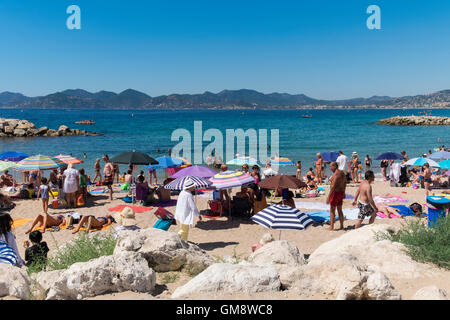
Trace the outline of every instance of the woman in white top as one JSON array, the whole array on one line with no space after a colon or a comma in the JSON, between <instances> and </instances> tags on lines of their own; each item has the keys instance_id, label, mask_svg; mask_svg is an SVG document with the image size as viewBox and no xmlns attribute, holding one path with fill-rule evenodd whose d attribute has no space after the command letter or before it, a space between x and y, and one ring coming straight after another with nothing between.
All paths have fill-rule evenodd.
<instances>
[{"instance_id":1,"label":"woman in white top","mask_svg":"<svg viewBox=\"0 0 450 320\"><path fill-rule=\"evenodd\" d=\"M63 192L64 192L66 196L67 206L69 209L71 206L71 199L73 199L75 208L77 206L76 197L76 192L78 191L79 187L79 171L73 168L73 164L69 164L67 169L64 171L63 176Z\"/></svg>"},{"instance_id":2,"label":"woman in white top","mask_svg":"<svg viewBox=\"0 0 450 320\"><path fill-rule=\"evenodd\" d=\"M5 243L10 247L12 248L16 256L17 261L16 264L18 266L22 266L24 263L23 259L22 259L18 250L14 234L11 232L13 221L12 217L7 213L0 213L0 242Z\"/></svg>"},{"instance_id":3,"label":"woman in white top","mask_svg":"<svg viewBox=\"0 0 450 320\"><path fill-rule=\"evenodd\" d=\"M197 208L195 204L192 192L195 188L194 182L190 179L186 179L183 188L178 197L175 214L174 218L181 223L181 229L178 234L187 242L189 230L189 226L194 223L194 217L198 216L201 221L201 217Z\"/></svg>"}]
</instances>

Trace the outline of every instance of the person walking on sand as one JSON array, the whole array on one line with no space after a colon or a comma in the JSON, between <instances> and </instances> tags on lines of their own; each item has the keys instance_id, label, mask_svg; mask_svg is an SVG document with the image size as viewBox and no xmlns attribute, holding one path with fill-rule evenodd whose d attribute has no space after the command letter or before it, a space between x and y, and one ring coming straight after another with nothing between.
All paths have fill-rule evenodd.
<instances>
[{"instance_id":1,"label":"person walking on sand","mask_svg":"<svg viewBox=\"0 0 450 320\"><path fill-rule=\"evenodd\" d=\"M197 208L195 204L194 199L192 193L195 189L195 185L193 181L189 178L184 181L183 190L180 192L177 203L174 218L181 224L181 228L178 234L186 241L188 240L189 228L190 225L193 225L194 221L194 217L198 216L201 221L201 217Z\"/></svg>"},{"instance_id":2,"label":"person walking on sand","mask_svg":"<svg viewBox=\"0 0 450 320\"><path fill-rule=\"evenodd\" d=\"M109 158L107 154L103 155L103 159L106 163L104 169L103 174L104 172L104 185L108 187L109 193L109 200L111 201L113 200L112 196L113 192L112 187L114 176L113 177L114 171L113 165L109 160Z\"/></svg>"},{"instance_id":3,"label":"person walking on sand","mask_svg":"<svg viewBox=\"0 0 450 320\"><path fill-rule=\"evenodd\" d=\"M38 193L36 200L40 198L42 199L43 209L43 210L46 215L48 214L49 198L50 193L53 199L55 198L51 188L49 188L47 178L43 177L41 181L42 184L40 185Z\"/></svg>"},{"instance_id":4,"label":"person walking on sand","mask_svg":"<svg viewBox=\"0 0 450 320\"><path fill-rule=\"evenodd\" d=\"M95 176L94 179L93 178L92 183L96 183L94 182L96 181L98 177L101 184L102 182L102 177L100 173L101 167L100 162L100 158L97 158L94 167L95 172Z\"/></svg>"},{"instance_id":5,"label":"person walking on sand","mask_svg":"<svg viewBox=\"0 0 450 320\"><path fill-rule=\"evenodd\" d=\"M344 230L344 216L342 208L345 195L346 186L347 182L346 176L343 171L339 170L337 162L330 162L330 169L333 173L331 181L330 191L325 204L330 204L330 225L329 229L330 231L334 229L335 215L336 207L338 212L340 224L340 230Z\"/></svg>"},{"instance_id":6,"label":"person walking on sand","mask_svg":"<svg viewBox=\"0 0 450 320\"><path fill-rule=\"evenodd\" d=\"M358 220L355 226L355 230L356 229L360 228L362 222L366 217L370 217L369 224L373 223L376 217L379 210L376 205L373 199L371 183L375 181L375 176L373 172L369 170L365 174L365 179L360 184L355 196L353 203L354 207L357 203L359 209Z\"/></svg>"}]
</instances>

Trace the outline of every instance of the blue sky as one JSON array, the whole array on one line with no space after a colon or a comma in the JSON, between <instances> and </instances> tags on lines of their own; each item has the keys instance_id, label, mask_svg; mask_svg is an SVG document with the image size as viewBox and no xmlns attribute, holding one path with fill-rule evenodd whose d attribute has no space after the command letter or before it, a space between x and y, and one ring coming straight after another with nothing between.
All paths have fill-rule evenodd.
<instances>
[{"instance_id":1,"label":"blue sky","mask_svg":"<svg viewBox=\"0 0 450 320\"><path fill-rule=\"evenodd\" d=\"M226 89L248 88L267 93L274 92L303 93L314 98L335 99L377 95L400 96L427 93L450 88L450 2L439 0L422 1L414 0L377 1L373 0L320 1L246 0L142 1L56 0L52 1L12 0L0 0L0 91L20 92L30 96L44 95L69 88L80 88L92 91L107 90L118 92L131 88L156 96L162 94L216 92ZM82 30L68 30L66 26L67 6L75 4L81 8ZM366 9L371 3L381 7L381 30L368 30Z\"/></svg>"}]
</instances>

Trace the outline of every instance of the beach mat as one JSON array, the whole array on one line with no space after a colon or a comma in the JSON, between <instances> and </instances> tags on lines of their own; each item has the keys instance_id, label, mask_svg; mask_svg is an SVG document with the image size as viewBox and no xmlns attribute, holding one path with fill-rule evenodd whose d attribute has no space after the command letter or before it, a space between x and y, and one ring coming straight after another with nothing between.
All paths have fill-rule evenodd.
<instances>
[{"instance_id":1,"label":"beach mat","mask_svg":"<svg viewBox=\"0 0 450 320\"><path fill-rule=\"evenodd\" d=\"M152 205L156 207L164 207L175 206L177 202L177 200L173 199L167 202L161 202L153 204Z\"/></svg>"},{"instance_id":2,"label":"beach mat","mask_svg":"<svg viewBox=\"0 0 450 320\"><path fill-rule=\"evenodd\" d=\"M320 210L322 211L307 212L306 214L310 216L311 218L317 222L321 223L330 221L330 212L326 210ZM358 217L359 209L343 209L344 219L347 220L358 220ZM335 219L336 222L340 219L336 210ZM377 217L376 219L381 219Z\"/></svg>"},{"instance_id":3,"label":"beach mat","mask_svg":"<svg viewBox=\"0 0 450 320\"><path fill-rule=\"evenodd\" d=\"M410 216L415 216L414 212L408 207L404 205L394 205L390 206L396 208L400 210L399 214L403 214L405 217Z\"/></svg>"},{"instance_id":4,"label":"beach mat","mask_svg":"<svg viewBox=\"0 0 450 320\"><path fill-rule=\"evenodd\" d=\"M130 207L134 212L139 213L140 213L152 210L154 208L152 207L146 207L127 205L118 205L118 206L111 208L108 209L108 211L111 211L120 212L126 207Z\"/></svg>"},{"instance_id":5,"label":"beach mat","mask_svg":"<svg viewBox=\"0 0 450 320\"><path fill-rule=\"evenodd\" d=\"M24 225L29 222L33 220L34 219L28 218L30 219L20 218L18 219L14 219L13 222L12 229L17 228Z\"/></svg>"},{"instance_id":6,"label":"beach mat","mask_svg":"<svg viewBox=\"0 0 450 320\"><path fill-rule=\"evenodd\" d=\"M373 198L375 203L406 203L410 201L400 196L376 196L374 197Z\"/></svg>"}]
</instances>

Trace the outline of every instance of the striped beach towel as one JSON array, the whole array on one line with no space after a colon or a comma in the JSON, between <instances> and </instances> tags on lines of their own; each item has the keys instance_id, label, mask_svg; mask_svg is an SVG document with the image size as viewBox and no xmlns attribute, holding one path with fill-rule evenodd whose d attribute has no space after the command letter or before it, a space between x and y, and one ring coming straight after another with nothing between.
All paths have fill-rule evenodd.
<instances>
[{"instance_id":1,"label":"striped beach towel","mask_svg":"<svg viewBox=\"0 0 450 320\"><path fill-rule=\"evenodd\" d=\"M0 263L3 263L11 265L16 265L17 261L17 256L13 249L8 244L4 242L0 242Z\"/></svg>"}]
</instances>

